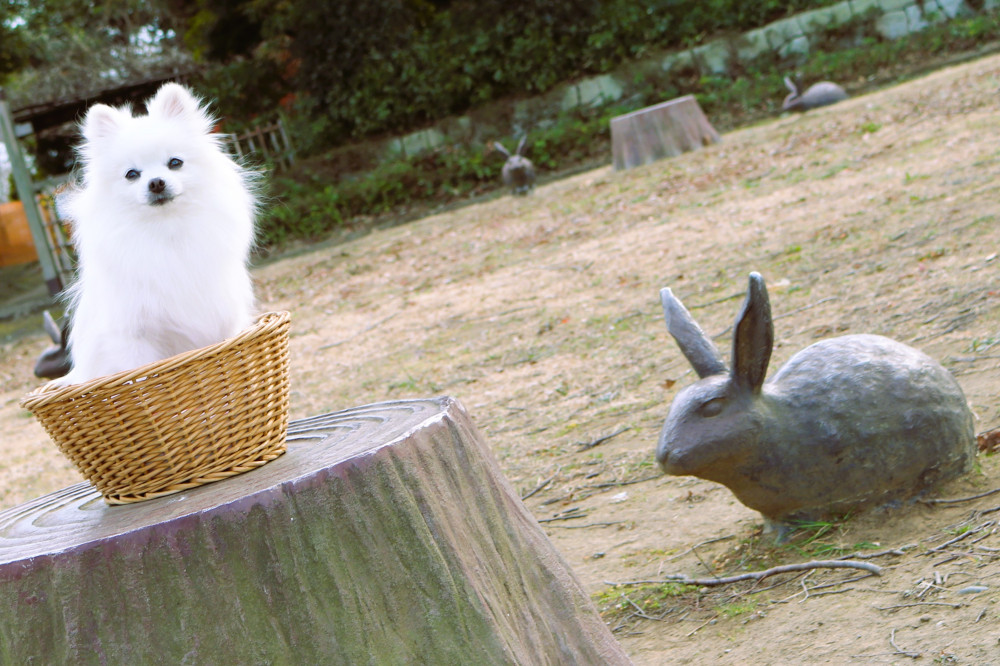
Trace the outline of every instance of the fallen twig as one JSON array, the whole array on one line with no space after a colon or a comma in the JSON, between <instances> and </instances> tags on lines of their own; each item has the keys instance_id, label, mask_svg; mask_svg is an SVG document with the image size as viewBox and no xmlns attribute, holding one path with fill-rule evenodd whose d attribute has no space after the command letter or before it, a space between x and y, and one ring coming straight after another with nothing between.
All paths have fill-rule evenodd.
<instances>
[{"instance_id":1,"label":"fallen twig","mask_svg":"<svg viewBox=\"0 0 1000 666\"><path fill-rule=\"evenodd\" d=\"M881 610L886 611L912 607L925 606L947 606L953 608L960 608L964 605L955 603L941 602L915 602L913 603L903 604L885 607L873 607L877 610Z\"/></svg>"},{"instance_id":2,"label":"fallen twig","mask_svg":"<svg viewBox=\"0 0 1000 666\"><path fill-rule=\"evenodd\" d=\"M603 489L636 484L661 478L662 475L655 475L629 481L620 481L582 486L581 489L585 489L589 488L596 489Z\"/></svg>"},{"instance_id":3,"label":"fallen twig","mask_svg":"<svg viewBox=\"0 0 1000 666\"><path fill-rule=\"evenodd\" d=\"M575 529L580 529L592 527L612 526L615 525L625 524L626 521L612 521L610 522L605 522L593 523L582 525L549 525L550 528Z\"/></svg>"},{"instance_id":4,"label":"fallen twig","mask_svg":"<svg viewBox=\"0 0 1000 666\"><path fill-rule=\"evenodd\" d=\"M891 646L895 649L897 654L915 659L920 658L920 653L907 651L901 649L896 643L894 638L896 629L892 628L890 636L890 642Z\"/></svg>"},{"instance_id":5,"label":"fallen twig","mask_svg":"<svg viewBox=\"0 0 1000 666\"><path fill-rule=\"evenodd\" d=\"M862 560L891 555L900 556L905 555L906 550L917 547L918 544L914 543L896 548L870 553L857 552L843 556L837 559L860 559Z\"/></svg>"},{"instance_id":6,"label":"fallen twig","mask_svg":"<svg viewBox=\"0 0 1000 666\"><path fill-rule=\"evenodd\" d=\"M739 292L700 304L696 304L689 307L689 309L697 309L711 306L713 305L744 297L745 292Z\"/></svg>"},{"instance_id":7,"label":"fallen twig","mask_svg":"<svg viewBox=\"0 0 1000 666\"><path fill-rule=\"evenodd\" d=\"M589 515L585 513L573 513L575 514L557 516L552 518L538 519L537 522L542 523L548 523L576 519L585 517Z\"/></svg>"},{"instance_id":8,"label":"fallen twig","mask_svg":"<svg viewBox=\"0 0 1000 666\"><path fill-rule=\"evenodd\" d=\"M946 548L975 534L982 530L985 527L990 525L994 521L992 521L974 529L970 529L940 545L930 549L922 554L927 555L939 552Z\"/></svg>"},{"instance_id":9,"label":"fallen twig","mask_svg":"<svg viewBox=\"0 0 1000 666\"><path fill-rule=\"evenodd\" d=\"M626 426L610 434L602 436L588 442L576 442L581 451L588 450L597 446L631 429L631 426Z\"/></svg>"},{"instance_id":10,"label":"fallen twig","mask_svg":"<svg viewBox=\"0 0 1000 666\"><path fill-rule=\"evenodd\" d=\"M703 628L718 618L720 616L716 615L701 624L686 635L686 637L690 637L702 628Z\"/></svg>"},{"instance_id":11,"label":"fallen twig","mask_svg":"<svg viewBox=\"0 0 1000 666\"><path fill-rule=\"evenodd\" d=\"M790 316L817 306L826 302L838 299L834 296L830 296L819 300L815 302L799 308L781 314L773 317L773 320L775 320Z\"/></svg>"},{"instance_id":12,"label":"fallen twig","mask_svg":"<svg viewBox=\"0 0 1000 666\"><path fill-rule=\"evenodd\" d=\"M526 494L521 497L522 501L527 499L538 493L554 480L561 470L561 465L553 475L543 481L532 490Z\"/></svg>"},{"instance_id":13,"label":"fallen twig","mask_svg":"<svg viewBox=\"0 0 1000 666\"><path fill-rule=\"evenodd\" d=\"M658 584L673 582L684 584L702 586L714 586L723 585L750 580L758 581L771 576L784 573L797 572L821 568L848 568L863 569L875 575L881 575L882 568L871 563L846 560L823 560L778 566L762 571L749 573L726 577L706 578L690 578L681 574L670 576L666 576L664 580L646 580L621 582L617 583L605 581L607 585L625 585Z\"/></svg>"},{"instance_id":14,"label":"fallen twig","mask_svg":"<svg viewBox=\"0 0 1000 666\"><path fill-rule=\"evenodd\" d=\"M995 494L1000 493L1000 488L992 490L969 497L949 499L918 499L919 502L930 505L937 504L950 504L970 501Z\"/></svg>"},{"instance_id":15,"label":"fallen twig","mask_svg":"<svg viewBox=\"0 0 1000 666\"><path fill-rule=\"evenodd\" d=\"M681 552L668 557L665 561L671 561L679 558L693 551L702 546L721 541L735 538L735 535L728 535L724 536L713 538L702 541L687 549Z\"/></svg>"},{"instance_id":16,"label":"fallen twig","mask_svg":"<svg viewBox=\"0 0 1000 666\"><path fill-rule=\"evenodd\" d=\"M582 512L578 507L566 511L556 516L550 518L538 519L538 523L547 523L582 518L590 515Z\"/></svg>"}]
</instances>

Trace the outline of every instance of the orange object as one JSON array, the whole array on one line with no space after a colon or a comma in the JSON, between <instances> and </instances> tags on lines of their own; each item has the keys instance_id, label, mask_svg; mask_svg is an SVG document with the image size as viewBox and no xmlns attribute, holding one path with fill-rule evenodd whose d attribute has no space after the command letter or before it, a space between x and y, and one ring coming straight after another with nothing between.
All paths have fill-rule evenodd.
<instances>
[{"instance_id":1,"label":"orange object","mask_svg":"<svg viewBox=\"0 0 1000 666\"><path fill-rule=\"evenodd\" d=\"M39 260L34 244L22 202L15 201L6 203L0 203L0 266L9 266L33 262Z\"/></svg>"}]
</instances>

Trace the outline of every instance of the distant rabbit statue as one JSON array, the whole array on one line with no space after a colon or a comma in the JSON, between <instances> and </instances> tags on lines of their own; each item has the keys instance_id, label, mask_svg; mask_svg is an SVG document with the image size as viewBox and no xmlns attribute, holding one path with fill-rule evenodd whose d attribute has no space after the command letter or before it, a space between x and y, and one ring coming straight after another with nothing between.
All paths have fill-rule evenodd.
<instances>
[{"instance_id":1,"label":"distant rabbit statue","mask_svg":"<svg viewBox=\"0 0 1000 666\"><path fill-rule=\"evenodd\" d=\"M660 293L669 332L701 379L681 390L673 401L659 437L656 457L666 474L696 476L726 485L743 504L762 513L767 531L776 531L781 539L791 521L838 516L860 507L904 499L969 470L977 450L972 415L961 389L949 372L923 352L878 335L850 335L822 340L795 354L769 381L764 381L773 345L773 328L768 296L762 276L751 272L747 296L734 326L731 370L725 365L715 346L668 287Z\"/></svg>"},{"instance_id":2,"label":"distant rabbit statue","mask_svg":"<svg viewBox=\"0 0 1000 666\"><path fill-rule=\"evenodd\" d=\"M71 368L71 363L67 347L69 319L65 319L62 327L57 325L47 309L43 314L43 327L55 346L47 348L37 360L34 370L35 375L40 378L53 379L65 376Z\"/></svg>"},{"instance_id":3,"label":"distant rabbit statue","mask_svg":"<svg viewBox=\"0 0 1000 666\"><path fill-rule=\"evenodd\" d=\"M790 90L790 94L786 96L782 106L782 111L796 111L803 112L811 109L836 103L844 100L849 97L842 87L835 83L827 81L818 82L809 87L804 93L800 94L798 86L792 79L786 76L784 80L786 87Z\"/></svg>"},{"instance_id":4,"label":"distant rabbit statue","mask_svg":"<svg viewBox=\"0 0 1000 666\"><path fill-rule=\"evenodd\" d=\"M527 138L526 136L519 141L515 154L511 155L505 147L499 142L495 142L493 146L508 158L502 169L502 178L505 185L511 188L514 195L526 195L534 188L535 172L534 167L531 161L521 154Z\"/></svg>"}]
</instances>

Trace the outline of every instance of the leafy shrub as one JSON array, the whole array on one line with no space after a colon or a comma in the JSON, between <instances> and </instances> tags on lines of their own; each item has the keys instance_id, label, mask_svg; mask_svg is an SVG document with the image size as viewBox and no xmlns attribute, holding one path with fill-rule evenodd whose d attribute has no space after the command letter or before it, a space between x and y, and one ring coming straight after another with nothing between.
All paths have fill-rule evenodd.
<instances>
[{"instance_id":1,"label":"leafy shrub","mask_svg":"<svg viewBox=\"0 0 1000 666\"><path fill-rule=\"evenodd\" d=\"M327 162L347 159L338 150L312 158L291 177L277 181L275 189L280 203L265 213L262 228L262 243L277 245L293 238L316 238L326 234L353 217L386 214L414 204L444 203L498 189L503 157L481 144L451 146L414 157L399 159L372 166L360 174L334 182ZM607 162L610 151L609 120L613 117L680 94L693 93L717 129L723 130L777 113L785 92L782 80L789 67L773 54L765 54L732 76L702 76L693 68L664 77L662 71L649 73L648 78L634 82L635 93L625 103L603 108L569 112L548 128L532 130L525 151L542 173L562 171L598 161ZM869 77L889 78L893 68L926 61L927 54L952 52L1000 39L1000 14L982 14L941 24L899 40L889 41L877 37L870 20L839 27L827 36L827 45L842 44L845 48L828 52L815 52L798 70L805 82L827 79L853 82ZM605 37L592 35L587 39L599 41Z\"/></svg>"}]
</instances>

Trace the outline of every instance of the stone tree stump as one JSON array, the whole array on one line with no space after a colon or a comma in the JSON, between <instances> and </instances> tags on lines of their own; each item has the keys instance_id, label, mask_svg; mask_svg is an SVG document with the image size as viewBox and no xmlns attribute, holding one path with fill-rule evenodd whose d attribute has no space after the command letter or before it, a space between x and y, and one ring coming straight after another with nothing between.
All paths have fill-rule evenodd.
<instances>
[{"instance_id":1,"label":"stone tree stump","mask_svg":"<svg viewBox=\"0 0 1000 666\"><path fill-rule=\"evenodd\" d=\"M88 484L79 484L0 513L0 663L149 664L624 664L629 662L579 583L505 479L459 402L443 398L383 403L292 422L287 454L254 471L186 492L132 505L108 506Z\"/></svg>"},{"instance_id":2,"label":"stone tree stump","mask_svg":"<svg viewBox=\"0 0 1000 666\"><path fill-rule=\"evenodd\" d=\"M675 156L719 141L720 137L708 120L693 96L689 95L612 118L610 125L612 142L614 170L623 170L650 163L662 158Z\"/></svg>"}]
</instances>

